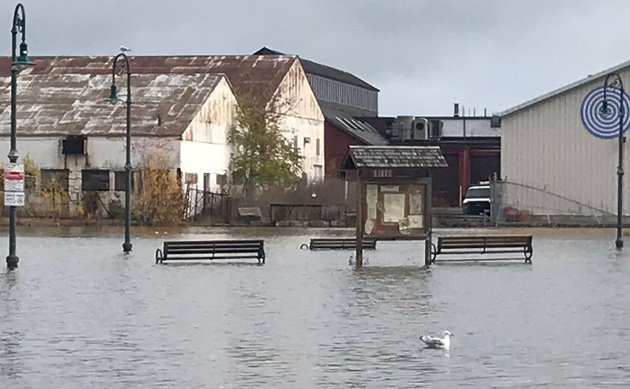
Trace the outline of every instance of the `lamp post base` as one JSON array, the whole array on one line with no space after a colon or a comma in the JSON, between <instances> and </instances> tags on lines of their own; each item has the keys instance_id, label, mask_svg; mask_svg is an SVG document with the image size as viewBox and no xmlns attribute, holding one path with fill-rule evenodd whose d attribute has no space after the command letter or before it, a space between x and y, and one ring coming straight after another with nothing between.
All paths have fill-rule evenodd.
<instances>
[{"instance_id":1,"label":"lamp post base","mask_svg":"<svg viewBox=\"0 0 630 389\"><path fill-rule=\"evenodd\" d=\"M132 251L132 244L128 242L124 242L122 246L123 248L124 253L126 253L126 254Z\"/></svg>"},{"instance_id":2,"label":"lamp post base","mask_svg":"<svg viewBox=\"0 0 630 389\"><path fill-rule=\"evenodd\" d=\"M619 238L615 240L615 245L617 249L622 249L624 245L623 240Z\"/></svg>"},{"instance_id":3,"label":"lamp post base","mask_svg":"<svg viewBox=\"0 0 630 389\"><path fill-rule=\"evenodd\" d=\"M8 267L10 269L14 269L18 267L19 258L15 255L11 255L10 253L10 255L6 257L7 268Z\"/></svg>"}]
</instances>

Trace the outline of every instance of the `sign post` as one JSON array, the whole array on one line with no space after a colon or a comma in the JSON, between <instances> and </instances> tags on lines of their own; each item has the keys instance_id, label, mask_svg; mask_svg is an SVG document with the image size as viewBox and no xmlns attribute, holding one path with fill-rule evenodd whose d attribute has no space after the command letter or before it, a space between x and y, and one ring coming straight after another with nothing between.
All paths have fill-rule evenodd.
<instances>
[{"instance_id":1,"label":"sign post","mask_svg":"<svg viewBox=\"0 0 630 389\"><path fill-rule=\"evenodd\" d=\"M4 202L5 206L10 207L12 206L21 207L25 205L24 180L25 175L24 172L24 164L8 163L4 170Z\"/></svg>"}]
</instances>

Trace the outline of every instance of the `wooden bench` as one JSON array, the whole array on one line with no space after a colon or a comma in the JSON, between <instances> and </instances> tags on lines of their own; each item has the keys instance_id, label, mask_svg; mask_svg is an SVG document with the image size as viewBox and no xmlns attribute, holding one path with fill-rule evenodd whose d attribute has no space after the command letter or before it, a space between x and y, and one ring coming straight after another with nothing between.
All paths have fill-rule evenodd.
<instances>
[{"instance_id":1,"label":"wooden bench","mask_svg":"<svg viewBox=\"0 0 630 389\"><path fill-rule=\"evenodd\" d=\"M155 255L156 264L171 261L230 259L250 258L257 259L259 264L265 264L264 240L215 240L213 241L165 241L163 245L163 249L157 249Z\"/></svg>"},{"instance_id":2,"label":"wooden bench","mask_svg":"<svg viewBox=\"0 0 630 389\"><path fill-rule=\"evenodd\" d=\"M532 236L514 236L505 235L501 236L466 236L438 237L437 244L437 248L433 243L431 246L432 262L435 262L437 255L473 255L515 253L519 253L523 255L525 259L525 263L531 263L531 258L533 254L532 240ZM477 259L473 258L460 258L458 259L445 259L444 261L453 261L458 260L462 261L479 260L497 260L518 259L520 258L481 258Z\"/></svg>"},{"instance_id":3,"label":"wooden bench","mask_svg":"<svg viewBox=\"0 0 630 389\"><path fill-rule=\"evenodd\" d=\"M310 244L306 246L306 243L302 244L300 248L302 249L319 250L335 250L356 249L356 238L314 238L310 240ZM376 249L376 240L372 239L363 239L363 249Z\"/></svg>"}]
</instances>

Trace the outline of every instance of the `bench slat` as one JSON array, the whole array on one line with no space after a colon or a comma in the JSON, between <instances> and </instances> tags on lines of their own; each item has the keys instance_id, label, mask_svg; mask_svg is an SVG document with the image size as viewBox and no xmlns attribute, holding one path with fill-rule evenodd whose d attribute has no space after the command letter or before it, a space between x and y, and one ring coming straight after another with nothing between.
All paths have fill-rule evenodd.
<instances>
[{"instance_id":1,"label":"bench slat","mask_svg":"<svg viewBox=\"0 0 630 389\"><path fill-rule=\"evenodd\" d=\"M169 256L168 258L164 258L165 261L170 260L194 260L203 259L207 260L220 259L228 259L232 258L236 259L245 258L250 258L255 259L259 257L255 255L228 255L230 256L222 255L217 255L213 256L209 255L191 255L189 256Z\"/></svg>"},{"instance_id":2,"label":"bench slat","mask_svg":"<svg viewBox=\"0 0 630 389\"><path fill-rule=\"evenodd\" d=\"M508 243L504 244L496 243L491 243L485 244L476 242L472 244L447 244L449 245L442 244L438 247L445 249L469 248L482 248L487 247L485 248L506 247L522 247L527 245L527 243Z\"/></svg>"},{"instance_id":3,"label":"bench slat","mask_svg":"<svg viewBox=\"0 0 630 389\"><path fill-rule=\"evenodd\" d=\"M322 249L323 250L328 249L332 250L339 249L356 249L356 239L352 238L314 238L310 240L309 249L314 250ZM364 239L362 242L362 247L365 249L375 249L376 245L376 240L370 239Z\"/></svg>"},{"instance_id":4,"label":"bench slat","mask_svg":"<svg viewBox=\"0 0 630 389\"><path fill-rule=\"evenodd\" d=\"M183 248L185 247L172 248L168 247L168 252L226 252L246 252L259 251L261 247L201 247Z\"/></svg>"}]
</instances>

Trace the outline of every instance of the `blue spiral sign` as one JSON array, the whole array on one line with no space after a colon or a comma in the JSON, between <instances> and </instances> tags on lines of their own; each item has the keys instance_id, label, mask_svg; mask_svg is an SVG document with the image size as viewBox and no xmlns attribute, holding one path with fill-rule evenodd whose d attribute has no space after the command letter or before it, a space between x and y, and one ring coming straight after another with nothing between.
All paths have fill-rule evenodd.
<instances>
[{"instance_id":1,"label":"blue spiral sign","mask_svg":"<svg viewBox=\"0 0 630 389\"><path fill-rule=\"evenodd\" d=\"M582 122L587 131L598 138L609 139L617 137L619 133L619 119L620 109L619 88L608 86L606 91L607 111L603 111L604 91L604 87L600 87L593 90L587 94L582 103L581 110L581 116ZM624 114L622 126L624 132L626 132L630 126L630 96L624 92L623 95L623 114Z\"/></svg>"}]
</instances>

